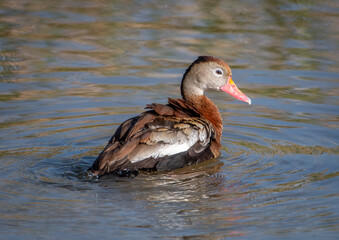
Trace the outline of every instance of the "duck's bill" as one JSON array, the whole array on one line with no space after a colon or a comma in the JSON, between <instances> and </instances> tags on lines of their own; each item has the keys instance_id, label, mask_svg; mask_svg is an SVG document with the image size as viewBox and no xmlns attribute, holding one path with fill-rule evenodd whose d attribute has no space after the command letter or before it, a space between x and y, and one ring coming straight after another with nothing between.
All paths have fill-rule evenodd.
<instances>
[{"instance_id":1,"label":"duck's bill","mask_svg":"<svg viewBox=\"0 0 339 240\"><path fill-rule=\"evenodd\" d=\"M239 100L246 102L250 105L252 100L239 90L233 81L231 77L230 77L228 81L225 85L221 87L221 90L225 92Z\"/></svg>"}]
</instances>

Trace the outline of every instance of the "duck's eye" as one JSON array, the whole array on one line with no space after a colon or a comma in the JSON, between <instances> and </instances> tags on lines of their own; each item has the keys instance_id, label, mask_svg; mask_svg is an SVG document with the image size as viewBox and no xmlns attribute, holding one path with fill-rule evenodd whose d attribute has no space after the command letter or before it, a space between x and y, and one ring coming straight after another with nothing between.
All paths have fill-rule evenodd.
<instances>
[{"instance_id":1,"label":"duck's eye","mask_svg":"<svg viewBox=\"0 0 339 240\"><path fill-rule=\"evenodd\" d=\"M221 69L217 69L214 71L215 75L219 77L219 76L223 75L223 71Z\"/></svg>"}]
</instances>

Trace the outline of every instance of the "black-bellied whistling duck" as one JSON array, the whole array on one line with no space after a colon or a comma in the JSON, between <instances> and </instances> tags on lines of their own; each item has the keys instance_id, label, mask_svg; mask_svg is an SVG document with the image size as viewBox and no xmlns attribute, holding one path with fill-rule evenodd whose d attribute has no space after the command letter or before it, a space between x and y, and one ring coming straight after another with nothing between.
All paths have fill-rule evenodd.
<instances>
[{"instance_id":1,"label":"black-bellied whistling duck","mask_svg":"<svg viewBox=\"0 0 339 240\"><path fill-rule=\"evenodd\" d=\"M154 103L146 106L147 111L122 123L110 140L108 144L99 155L89 170L90 175L98 177L106 174L113 173L120 175L128 175L132 172L136 173L140 170L155 170L162 171L171 170L197 163L217 157L220 153L222 129L223 128L221 115L216 105L203 94L206 89L221 90L244 102L251 104L251 100L237 88L232 79L231 69L225 62L217 58L209 56L201 56L191 64L184 74L181 85L181 94L184 99L170 99L166 105Z\"/></svg>"}]
</instances>

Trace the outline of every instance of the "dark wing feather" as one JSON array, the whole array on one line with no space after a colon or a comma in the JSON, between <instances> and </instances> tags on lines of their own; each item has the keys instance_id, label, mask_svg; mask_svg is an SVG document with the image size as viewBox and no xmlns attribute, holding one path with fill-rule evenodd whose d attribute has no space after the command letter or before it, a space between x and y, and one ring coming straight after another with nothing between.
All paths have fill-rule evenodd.
<instances>
[{"instance_id":1,"label":"dark wing feather","mask_svg":"<svg viewBox=\"0 0 339 240\"><path fill-rule=\"evenodd\" d=\"M198 117L198 112L194 109L181 101L170 99L169 105L153 104L146 107L153 110L143 113L122 123L110 140L108 144L105 148L99 155L90 170L95 175L100 176L108 173L129 170L148 169L169 170L212 158L217 156L219 152L211 151L215 137L215 132L214 128L210 122L204 119Z\"/></svg>"}]
</instances>

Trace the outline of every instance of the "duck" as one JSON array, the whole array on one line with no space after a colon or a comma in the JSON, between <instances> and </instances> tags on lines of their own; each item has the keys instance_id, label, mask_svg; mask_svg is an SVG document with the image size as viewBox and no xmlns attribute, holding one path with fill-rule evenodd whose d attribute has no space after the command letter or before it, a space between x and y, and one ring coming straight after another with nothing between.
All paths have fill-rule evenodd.
<instances>
[{"instance_id":1,"label":"duck","mask_svg":"<svg viewBox=\"0 0 339 240\"><path fill-rule=\"evenodd\" d=\"M222 129L223 127L221 115L216 105L204 94L206 90L222 91L241 101L251 104L251 99L239 90L232 79L232 73L230 67L221 59L211 56L200 56L186 69L181 82L181 92L182 98L178 99L169 98L167 104L154 103L146 105L146 111L123 122L118 128L105 147L88 170L89 175L99 178L104 175L113 174L120 176L135 176L141 171L169 171L216 158L220 155Z\"/></svg>"}]
</instances>

